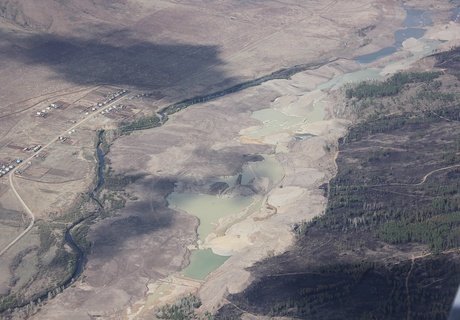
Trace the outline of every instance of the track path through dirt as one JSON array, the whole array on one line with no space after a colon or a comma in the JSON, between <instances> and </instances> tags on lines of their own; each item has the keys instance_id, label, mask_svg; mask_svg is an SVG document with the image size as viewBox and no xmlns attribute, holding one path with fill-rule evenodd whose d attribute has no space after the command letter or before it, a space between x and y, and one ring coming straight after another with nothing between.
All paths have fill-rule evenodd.
<instances>
[{"instance_id":1,"label":"track path through dirt","mask_svg":"<svg viewBox=\"0 0 460 320\"><path fill-rule=\"evenodd\" d=\"M26 229L14 239L6 246L0 251L0 257L25 236L33 227L35 223L35 216L33 212L30 208L25 202L17 190L14 181L15 175L18 169L19 169L30 161L44 150L48 148L58 140L59 136L64 136L66 132L71 131L91 119L95 116L99 114L106 109L126 98L126 95L122 96L84 118L65 130L55 137L47 144L39 150L26 159L20 164L13 169L9 174L9 182L11 189L20 203L24 209L26 214L30 217L30 222Z\"/></svg>"}]
</instances>

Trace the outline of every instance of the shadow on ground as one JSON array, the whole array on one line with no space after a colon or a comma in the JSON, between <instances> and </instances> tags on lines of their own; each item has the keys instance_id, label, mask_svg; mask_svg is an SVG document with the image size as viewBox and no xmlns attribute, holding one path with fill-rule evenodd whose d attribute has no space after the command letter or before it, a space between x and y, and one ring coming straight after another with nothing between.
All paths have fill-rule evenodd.
<instances>
[{"instance_id":1,"label":"shadow on ground","mask_svg":"<svg viewBox=\"0 0 460 320\"><path fill-rule=\"evenodd\" d=\"M111 191L127 192L139 198L134 201L129 201L124 208L111 213L116 215L106 221L110 222L94 226L92 253L102 261L108 261L125 249L125 243L146 235L153 237L167 231L166 239L176 238L180 241L182 236L187 232L189 238L196 239L195 227L198 222L195 217L187 215L188 226L177 224L181 222L184 223L183 213L178 212L168 207L167 196L175 190L176 185L180 185L182 191L213 194L214 190L210 183L218 180L219 176L211 176L203 173L199 179L180 176L161 177L145 174L132 174L126 173L106 179L105 189ZM209 166L216 166L215 172L226 172L234 174L240 173L245 163L261 161L263 158L254 153L249 154L247 149L234 147L217 152L202 148L194 151L194 168L199 171L203 168ZM245 194L255 194L263 191L251 187L242 186L245 190ZM117 183L117 181L125 181L125 183Z\"/></svg>"},{"instance_id":2,"label":"shadow on ground","mask_svg":"<svg viewBox=\"0 0 460 320\"><path fill-rule=\"evenodd\" d=\"M112 32L106 36L95 36L91 38L75 38L48 34L44 35L1 32L0 55L8 59L13 59L28 65L42 65L50 68L55 72L57 77L69 82L82 85L103 84L132 87L143 90L160 89L175 87L185 80L202 74L194 85L204 88L217 84L225 85L235 83L235 79L227 77L221 70L223 63L220 59L218 47L179 43L169 44L152 43L132 37L131 33L121 30L118 36L114 37ZM202 94L206 92L195 92L195 94Z\"/></svg>"}]
</instances>

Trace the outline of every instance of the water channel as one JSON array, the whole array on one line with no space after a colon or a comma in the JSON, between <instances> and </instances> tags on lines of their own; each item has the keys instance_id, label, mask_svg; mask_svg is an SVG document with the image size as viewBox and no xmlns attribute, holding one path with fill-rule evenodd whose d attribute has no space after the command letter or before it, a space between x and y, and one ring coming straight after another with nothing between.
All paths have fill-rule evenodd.
<instances>
[{"instance_id":1,"label":"water channel","mask_svg":"<svg viewBox=\"0 0 460 320\"><path fill-rule=\"evenodd\" d=\"M84 266L86 262L86 253L79 246L75 240L72 235L72 230L83 222L93 219L95 217L95 213L80 219L76 221L68 227L66 229L64 239L67 244L71 247L74 252L76 256L75 265L74 270L72 274L64 285L66 287L72 283L76 279L80 276L84 269ZM97 198L97 192L101 189L105 182L104 174L105 160L105 153L102 148L103 139L104 131L102 130L98 132L98 140L96 145L97 167L97 174L96 185L90 194L90 198L95 201L101 210L103 209L102 205Z\"/></svg>"},{"instance_id":2,"label":"water channel","mask_svg":"<svg viewBox=\"0 0 460 320\"><path fill-rule=\"evenodd\" d=\"M71 284L82 274L86 260L86 253L76 242L72 235L72 230L80 225L81 223L86 222L95 218L96 213L93 213L76 221L66 228L64 239L74 252L76 256L74 269L71 275L62 286L67 287ZM97 165L97 176L96 185L90 194L90 198L95 201L101 210L103 209L102 205L97 198L97 192L101 189L105 182L104 174L105 160L105 153L102 148L104 131L102 130L98 132L98 140L96 145Z\"/></svg>"},{"instance_id":3,"label":"water channel","mask_svg":"<svg viewBox=\"0 0 460 320\"><path fill-rule=\"evenodd\" d=\"M72 230L79 226L84 222L88 222L96 217L96 212L94 212L73 222L71 225L67 226L64 232L64 241L72 250L75 256L73 269L70 275L62 282L58 286L51 288L28 301L24 301L21 303L15 305L15 308L21 308L30 304L31 302L36 304L48 299L50 293L54 293L57 288L62 289L67 288L75 282L83 272L87 259L85 251L80 247L72 235ZM103 140L104 131L98 131L98 140L96 145L97 165L97 176L96 185L90 193L89 195L91 199L95 201L101 209L103 208L96 196L97 192L101 189L105 182L104 177L105 154L101 147Z\"/></svg>"},{"instance_id":4,"label":"water channel","mask_svg":"<svg viewBox=\"0 0 460 320\"><path fill-rule=\"evenodd\" d=\"M419 10L405 7L406 17L402 26L404 27L394 32L394 42L392 46L383 48L375 52L355 57L356 61L362 64L367 64L392 54L401 49L404 41L410 38L421 39L424 35L426 30L423 28L432 25L432 20L429 13Z\"/></svg>"}]
</instances>

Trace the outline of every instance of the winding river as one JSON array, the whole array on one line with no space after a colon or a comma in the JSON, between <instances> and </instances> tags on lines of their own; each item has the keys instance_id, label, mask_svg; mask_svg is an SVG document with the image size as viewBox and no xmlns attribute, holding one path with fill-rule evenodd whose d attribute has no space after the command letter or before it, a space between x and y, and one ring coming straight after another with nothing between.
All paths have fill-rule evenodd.
<instances>
[{"instance_id":1,"label":"winding river","mask_svg":"<svg viewBox=\"0 0 460 320\"><path fill-rule=\"evenodd\" d=\"M64 234L64 241L72 250L75 256L75 260L72 272L66 279L57 286L49 289L45 292L41 293L30 300L24 301L15 305L15 308L22 308L32 303L37 304L47 300L50 296L56 292L56 289L66 289L76 281L84 271L84 267L87 260L86 253L78 244L72 235L72 230L81 225L82 223L91 221L97 216L97 211L79 219L66 227ZM98 134L98 140L96 145L97 165L97 176L96 185L93 190L89 194L90 198L96 202L102 210L102 205L96 197L97 192L101 189L105 181L104 176L105 154L101 147L103 140L104 131L100 130Z\"/></svg>"},{"instance_id":2,"label":"winding river","mask_svg":"<svg viewBox=\"0 0 460 320\"><path fill-rule=\"evenodd\" d=\"M63 286L67 287L71 284L82 274L86 260L86 252L78 245L76 240L72 237L72 230L79 226L82 222L87 222L95 218L96 213L93 213L76 221L66 228L64 239L66 244L68 244L73 250L76 257L74 269L70 277L64 282ZM98 204L101 211L103 207L97 197L97 192L101 189L105 182L104 172L105 162L105 153L101 147L103 140L104 131L102 129L98 134L98 140L96 145L97 165L97 174L96 185L90 193L90 198Z\"/></svg>"}]
</instances>

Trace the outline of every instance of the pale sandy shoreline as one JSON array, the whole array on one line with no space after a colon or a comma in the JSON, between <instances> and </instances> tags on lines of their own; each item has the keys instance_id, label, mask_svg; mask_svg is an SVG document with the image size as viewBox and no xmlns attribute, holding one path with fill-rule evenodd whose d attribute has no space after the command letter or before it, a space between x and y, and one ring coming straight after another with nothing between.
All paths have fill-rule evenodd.
<instances>
[{"instance_id":1,"label":"pale sandy shoreline","mask_svg":"<svg viewBox=\"0 0 460 320\"><path fill-rule=\"evenodd\" d=\"M293 134L280 133L254 141L251 137L243 135L239 139L244 143L263 143L282 144L287 152L277 152L276 155L285 170L285 176L281 182L267 194L262 209L228 228L224 236L214 238L205 245L217 253L226 254L233 253L232 257L222 266L208 277L197 293L203 301L203 310L217 310L226 294L238 293L245 289L251 278L246 268L270 255L283 253L293 242L294 238L290 228L293 224L308 220L323 213L327 200L318 188L322 184L327 182L337 173L334 160L336 141L346 133L348 121L328 116L328 120L306 124L301 133L316 135L298 145L289 146ZM269 107L289 115L298 116L305 115L305 106L317 101L329 99L327 93L313 89L315 85L323 83L332 74L339 75L341 70L354 67L346 65L342 66L326 66L311 74L300 73L291 80L273 81L263 85L276 89L279 95ZM423 41L411 38L404 42L402 51L396 53L394 57L385 58L387 66L380 71L384 75L407 69L414 63L431 52L432 48L426 45ZM423 39L447 41L439 46L440 51L458 44L459 24L449 23L445 25L436 25L430 28ZM302 83L296 83L297 79L310 84L310 88L302 87ZM329 115L333 114L334 104L328 104ZM275 215L265 207L273 207L277 210ZM295 156L301 154L305 156L300 162ZM382 60L368 66L381 66ZM332 146L332 150L326 153L325 148Z\"/></svg>"},{"instance_id":2,"label":"pale sandy shoreline","mask_svg":"<svg viewBox=\"0 0 460 320\"><path fill-rule=\"evenodd\" d=\"M152 316L154 309L161 304L174 302L178 298L188 293L196 293L203 301L202 311L215 311L224 303L226 295L243 291L251 281L251 274L246 269L267 257L285 252L296 240L291 228L294 224L307 221L323 213L327 200L319 186L329 181L336 174L335 155L338 139L346 133L349 122L335 117L334 112L337 101L325 91L317 88L320 84L358 70L359 66L355 62L343 60L322 67L316 70L299 73L288 80L274 80L257 87L188 109L172 117L166 126L148 131L150 145L165 137L171 137L171 141L186 139L188 145L180 146L172 145L169 150L151 151L146 141L142 160L146 166L141 168L160 178L179 177L187 181L199 180L213 173L230 174L231 169L225 167L201 168L187 169L198 157L191 146L195 142L217 153L230 147L240 148L249 152L271 152L284 168L284 179L264 194L264 203L261 210L233 221L222 221L223 235L208 238L203 245L217 253L233 255L203 282L183 278L179 272L154 282L144 275L140 281L144 294L140 299L131 297L117 288L111 291L123 297L122 307L114 311L107 311L107 318L119 317L129 319L146 319ZM268 108L289 116L308 119L304 123L259 137L250 136L250 132L260 127L261 122L251 118L251 113ZM390 65L382 73L391 73L408 67L415 60L407 56L423 53L423 44L417 40L410 39L404 45L403 51L368 66L368 68ZM137 139L134 135L115 142L111 158L114 167L121 172L127 172L129 168L120 158L132 150L128 147ZM435 26L427 31L426 38L450 40L442 45L444 49L457 42L458 26L449 24L447 29L443 26ZM326 111L322 120L308 121L312 109L319 103ZM216 141L203 141L207 136L197 134L198 129L216 134ZM66 310L66 305L57 305L64 300L58 298L49 303L51 309ZM292 139L297 134L310 134L313 136L303 140ZM82 282L75 286L89 292L94 289ZM228 125L228 132L220 134L218 128L223 125ZM46 313L37 315L36 319L46 319ZM238 110L227 111L230 106L238 106ZM393 8L394 12L400 14L399 8ZM170 165L172 158L177 163ZM209 119L202 120L210 114Z\"/></svg>"}]
</instances>

